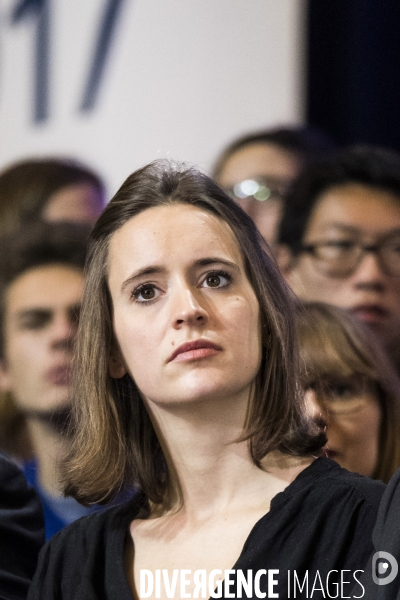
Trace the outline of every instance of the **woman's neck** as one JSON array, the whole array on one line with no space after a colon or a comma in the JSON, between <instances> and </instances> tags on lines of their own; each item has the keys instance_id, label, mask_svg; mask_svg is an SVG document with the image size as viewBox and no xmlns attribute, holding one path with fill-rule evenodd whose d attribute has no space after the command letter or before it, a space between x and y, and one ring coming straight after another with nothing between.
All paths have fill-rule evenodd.
<instances>
[{"instance_id":1,"label":"woman's neck","mask_svg":"<svg viewBox=\"0 0 400 600\"><path fill-rule=\"evenodd\" d=\"M250 454L248 441L237 441L243 434L247 405L247 399L243 402L231 401L224 406L225 400L220 399L211 399L187 406L162 407L149 404L151 415L167 461L173 490L172 497L178 498L168 512L173 512L179 509L184 510L188 517L198 520L226 511L228 506L234 510L235 503L241 509L244 502L248 505L270 496L267 490L278 493L311 461L293 457L286 457L278 453L274 453L263 461L263 469L255 465Z\"/></svg>"}]
</instances>

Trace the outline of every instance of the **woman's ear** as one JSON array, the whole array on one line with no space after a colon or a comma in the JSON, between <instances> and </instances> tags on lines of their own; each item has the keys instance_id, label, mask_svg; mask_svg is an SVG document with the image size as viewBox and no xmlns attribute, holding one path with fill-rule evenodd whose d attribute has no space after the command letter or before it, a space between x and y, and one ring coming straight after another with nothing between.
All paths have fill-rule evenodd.
<instances>
[{"instance_id":1,"label":"woman's ear","mask_svg":"<svg viewBox=\"0 0 400 600\"><path fill-rule=\"evenodd\" d=\"M109 361L109 374L111 378L115 379L119 379L123 377L127 372L127 368L126 366L120 350L115 340L112 344L112 346Z\"/></svg>"}]
</instances>

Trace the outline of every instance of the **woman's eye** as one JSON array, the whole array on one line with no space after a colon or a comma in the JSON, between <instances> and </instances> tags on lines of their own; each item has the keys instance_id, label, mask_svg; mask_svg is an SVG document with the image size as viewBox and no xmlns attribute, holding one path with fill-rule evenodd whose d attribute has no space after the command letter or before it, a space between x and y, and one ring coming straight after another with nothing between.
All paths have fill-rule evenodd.
<instances>
[{"instance_id":1,"label":"woman's eye","mask_svg":"<svg viewBox=\"0 0 400 600\"><path fill-rule=\"evenodd\" d=\"M226 287L231 281L231 277L228 273L222 272L217 272L213 273L210 273L205 277L204 282L205 287L215 288L219 288Z\"/></svg>"},{"instance_id":2,"label":"woman's eye","mask_svg":"<svg viewBox=\"0 0 400 600\"><path fill-rule=\"evenodd\" d=\"M132 295L135 300L140 303L144 303L148 302L157 298L159 294L159 290L153 285L149 284L145 284L140 286L133 291Z\"/></svg>"},{"instance_id":3,"label":"woman's eye","mask_svg":"<svg viewBox=\"0 0 400 600\"><path fill-rule=\"evenodd\" d=\"M350 397L354 395L355 391L350 384L345 384L341 385L332 385L327 387L328 396L330 397L342 399Z\"/></svg>"}]
</instances>

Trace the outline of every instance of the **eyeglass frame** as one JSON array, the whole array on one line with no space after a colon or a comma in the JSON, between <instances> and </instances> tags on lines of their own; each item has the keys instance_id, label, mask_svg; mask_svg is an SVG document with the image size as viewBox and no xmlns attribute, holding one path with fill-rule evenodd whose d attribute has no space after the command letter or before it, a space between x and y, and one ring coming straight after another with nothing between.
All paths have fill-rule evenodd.
<instances>
[{"instance_id":1,"label":"eyeglass frame","mask_svg":"<svg viewBox=\"0 0 400 600\"><path fill-rule=\"evenodd\" d=\"M321 409L329 415L337 418L355 415L362 411L376 399L379 398L379 388L376 381L367 377L362 376L357 378L351 377L336 381L331 380L314 382L309 383L304 386L304 391L312 390L317 395L317 402ZM354 387L350 393L350 398L334 399L330 397L331 391L334 387L349 387ZM353 398L361 395L358 405L349 408L346 404L350 404ZM334 408L335 403L343 405L340 409Z\"/></svg>"},{"instance_id":2,"label":"eyeglass frame","mask_svg":"<svg viewBox=\"0 0 400 600\"><path fill-rule=\"evenodd\" d=\"M242 202L251 199L255 200L261 204L268 204L269 201L284 201L290 189L292 181L289 179L284 179L261 177L249 177L229 186L224 186L223 188L228 195L235 201L240 204ZM270 195L265 199L261 200L255 197L254 193L243 197L238 196L234 191L235 187L242 185L243 183L248 181L253 181L271 191ZM269 183L273 182L277 184L270 187Z\"/></svg>"},{"instance_id":3,"label":"eyeglass frame","mask_svg":"<svg viewBox=\"0 0 400 600\"><path fill-rule=\"evenodd\" d=\"M321 246L333 246L340 243L352 245L356 249L360 252L358 256L354 261L354 265L342 274L331 275L325 270L323 274L332 277L341 279L348 277L356 271L367 253L372 253L376 254L379 266L383 273L391 277L400 277L400 260L399 261L399 273L393 273L382 257L382 249L390 245L390 240L396 238L400 241L400 231L396 231L390 233L383 238L380 242L372 244L365 244L352 240L346 239L328 240L301 245L299 253L306 253L316 260L317 265L318 261L326 264L329 260L319 258L314 252Z\"/></svg>"}]
</instances>

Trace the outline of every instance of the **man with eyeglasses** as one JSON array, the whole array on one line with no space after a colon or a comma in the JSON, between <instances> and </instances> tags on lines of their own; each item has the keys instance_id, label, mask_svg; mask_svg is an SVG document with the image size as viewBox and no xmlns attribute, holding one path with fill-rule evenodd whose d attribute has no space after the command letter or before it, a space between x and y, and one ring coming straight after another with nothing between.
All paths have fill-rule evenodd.
<instances>
[{"instance_id":1,"label":"man with eyeglasses","mask_svg":"<svg viewBox=\"0 0 400 600\"><path fill-rule=\"evenodd\" d=\"M276 231L281 215L283 204L293 178L297 176L304 166L313 162L318 158L332 152L334 143L321 132L307 127L286 127L251 133L236 140L226 148L217 161L213 173L215 179L254 221L267 242L274 244L276 240Z\"/></svg>"},{"instance_id":2,"label":"man with eyeglasses","mask_svg":"<svg viewBox=\"0 0 400 600\"><path fill-rule=\"evenodd\" d=\"M280 251L279 256L280 265L291 287L301 299L322 301L348 309L365 322L381 337L396 365L400 370L400 156L394 152L370 146L359 146L349 148L306 170L294 184L288 197L279 232Z\"/></svg>"}]
</instances>

